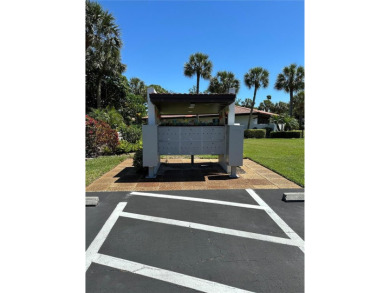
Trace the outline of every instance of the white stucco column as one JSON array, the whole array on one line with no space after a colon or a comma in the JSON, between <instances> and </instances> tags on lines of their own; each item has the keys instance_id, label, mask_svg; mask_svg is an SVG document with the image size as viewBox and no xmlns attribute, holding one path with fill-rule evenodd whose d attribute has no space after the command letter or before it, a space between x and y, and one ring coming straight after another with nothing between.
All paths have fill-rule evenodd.
<instances>
[{"instance_id":1,"label":"white stucco column","mask_svg":"<svg viewBox=\"0 0 390 293\"><path fill-rule=\"evenodd\" d=\"M235 178L239 177L237 174L237 166L242 166L243 162L242 163L243 145L243 129L240 125L235 125L235 101L229 105L228 122L227 130L226 134L226 147L227 147L225 156L227 165L227 170L230 174L230 178ZM229 94L236 94L236 88L229 88Z\"/></svg>"},{"instance_id":2,"label":"white stucco column","mask_svg":"<svg viewBox=\"0 0 390 293\"><path fill-rule=\"evenodd\" d=\"M233 102L233 103L229 105L228 120L228 125L234 125L235 121L235 102ZM236 93L236 89L234 88L230 88L229 90L229 94L234 94Z\"/></svg>"},{"instance_id":3,"label":"white stucco column","mask_svg":"<svg viewBox=\"0 0 390 293\"><path fill-rule=\"evenodd\" d=\"M156 93L156 92L153 87L149 87L151 88L147 88L147 94L148 112L148 125L155 125L156 123L155 111L155 107L153 103L151 101L149 95L151 93Z\"/></svg>"},{"instance_id":4,"label":"white stucco column","mask_svg":"<svg viewBox=\"0 0 390 293\"><path fill-rule=\"evenodd\" d=\"M153 87L147 88L148 117L148 125L143 125L142 128L143 150L143 166L148 167L148 176L145 178L156 178L157 171L160 164L160 157L158 151L158 133L156 117L155 105L151 102L149 94L156 93Z\"/></svg>"}]
</instances>

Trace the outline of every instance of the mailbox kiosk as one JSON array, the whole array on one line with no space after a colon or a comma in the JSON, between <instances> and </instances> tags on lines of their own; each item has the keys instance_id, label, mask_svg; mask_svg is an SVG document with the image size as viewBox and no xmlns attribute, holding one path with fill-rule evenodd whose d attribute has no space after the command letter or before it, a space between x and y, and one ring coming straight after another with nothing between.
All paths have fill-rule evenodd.
<instances>
[{"instance_id":1,"label":"mailbox kiosk","mask_svg":"<svg viewBox=\"0 0 390 293\"><path fill-rule=\"evenodd\" d=\"M142 129L143 143L143 166L148 168L148 178L155 178L160 164L160 155L196 155L209 154L218 155L218 161L221 166L232 178L237 177L236 172L236 167L243 165L243 137L244 127L234 123L235 115L235 89L230 89L228 94L187 94L165 93L156 93L153 88L148 88L147 94L148 104L148 125L143 125ZM182 123L175 125L166 125L162 124L160 119L161 115L174 115L177 114L197 115L202 114L220 114L214 123L192 123L187 125Z\"/></svg>"}]
</instances>

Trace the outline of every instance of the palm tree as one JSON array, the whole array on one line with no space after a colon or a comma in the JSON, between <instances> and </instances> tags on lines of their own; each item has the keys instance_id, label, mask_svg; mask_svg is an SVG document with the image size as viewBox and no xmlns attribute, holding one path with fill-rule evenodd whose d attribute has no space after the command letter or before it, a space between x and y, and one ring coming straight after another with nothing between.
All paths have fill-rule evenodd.
<instances>
[{"instance_id":1,"label":"palm tree","mask_svg":"<svg viewBox=\"0 0 390 293\"><path fill-rule=\"evenodd\" d=\"M143 97L146 102L147 92L147 88L144 82L140 79L136 77L134 77L129 80L129 82L130 92L135 95L138 95Z\"/></svg>"},{"instance_id":2,"label":"palm tree","mask_svg":"<svg viewBox=\"0 0 390 293\"><path fill-rule=\"evenodd\" d=\"M265 100L259 104L261 105L258 106L258 110L264 111L268 112L273 111L274 105L271 101L272 98L271 95L267 95Z\"/></svg>"},{"instance_id":3,"label":"palm tree","mask_svg":"<svg viewBox=\"0 0 390 293\"><path fill-rule=\"evenodd\" d=\"M270 101L272 100L267 99L260 103L259 107L258 105L258 110L259 110L263 111L268 112L272 111L273 113L274 104Z\"/></svg>"},{"instance_id":4,"label":"palm tree","mask_svg":"<svg viewBox=\"0 0 390 293\"><path fill-rule=\"evenodd\" d=\"M261 87L266 88L268 87L269 79L268 80L269 74L268 70L264 69L260 67L256 67L251 69L245 74L244 79L245 84L250 90L253 86L254 88L254 93L251 106L251 109L248 121L248 125L247 129L251 128L250 127L250 121L251 123L253 109L255 102L257 90Z\"/></svg>"},{"instance_id":5,"label":"palm tree","mask_svg":"<svg viewBox=\"0 0 390 293\"><path fill-rule=\"evenodd\" d=\"M295 130L299 128L299 125L298 120L291 116L287 116L285 117L284 118L284 130L288 131L291 130Z\"/></svg>"},{"instance_id":6,"label":"palm tree","mask_svg":"<svg viewBox=\"0 0 390 293\"><path fill-rule=\"evenodd\" d=\"M98 30L99 17L104 13L102 8L99 3L87 0L86 3L86 24L85 31L86 35L85 42L85 50L86 50L93 44L98 42L98 36L101 34L97 32Z\"/></svg>"},{"instance_id":7,"label":"palm tree","mask_svg":"<svg viewBox=\"0 0 390 293\"><path fill-rule=\"evenodd\" d=\"M197 78L196 92L198 95L199 91L199 85L200 77L204 78L204 79L208 80L211 78L211 74L212 68L213 67L212 62L208 59L208 55L201 53L197 53L193 54L189 57L189 61L185 63L184 68L184 75L188 77L192 77L195 73Z\"/></svg>"},{"instance_id":8,"label":"palm tree","mask_svg":"<svg viewBox=\"0 0 390 293\"><path fill-rule=\"evenodd\" d=\"M287 114L289 109L289 107L288 103L285 103L281 101L276 103L275 103L272 111L274 112L272 113L279 114Z\"/></svg>"},{"instance_id":9,"label":"palm tree","mask_svg":"<svg viewBox=\"0 0 390 293\"><path fill-rule=\"evenodd\" d=\"M115 38L119 39L120 31L119 33L119 28L115 23L115 18L108 11L104 11L100 4L96 2L92 2L88 0L86 2L86 46L86 50L90 47L100 43L109 38Z\"/></svg>"},{"instance_id":10,"label":"palm tree","mask_svg":"<svg viewBox=\"0 0 390 293\"><path fill-rule=\"evenodd\" d=\"M113 76L121 74L126 70L126 66L120 62L120 52L118 47L112 45L112 43L108 40L103 43L93 54L96 54L94 61L94 66L98 72L97 77L97 108L101 108L101 88L102 82L105 76Z\"/></svg>"},{"instance_id":11,"label":"palm tree","mask_svg":"<svg viewBox=\"0 0 390 293\"><path fill-rule=\"evenodd\" d=\"M289 115L292 116L293 114L293 93L304 89L304 69L301 65L298 68L296 64L292 64L283 68L283 73L278 74L275 84L275 89L279 90L283 90L290 94L290 102Z\"/></svg>"},{"instance_id":12,"label":"palm tree","mask_svg":"<svg viewBox=\"0 0 390 293\"><path fill-rule=\"evenodd\" d=\"M107 11L104 11L100 5L96 2L86 1L86 64L87 70L96 72L96 92L97 108L101 108L101 89L103 80L105 76L111 76L123 73L125 69L125 65L120 62L120 50L122 46L122 42L120 38L120 34L119 27L115 24L115 20L112 14Z\"/></svg>"},{"instance_id":13,"label":"palm tree","mask_svg":"<svg viewBox=\"0 0 390 293\"><path fill-rule=\"evenodd\" d=\"M252 103L252 99L248 98L247 98L242 102L241 106L244 107L251 107Z\"/></svg>"},{"instance_id":14,"label":"palm tree","mask_svg":"<svg viewBox=\"0 0 390 293\"><path fill-rule=\"evenodd\" d=\"M240 87L240 83L238 79L235 79L234 73L225 71L220 71L218 72L217 72L216 76L210 79L210 83L208 89L209 93L228 93L229 89L230 88L234 88L236 89L236 93L238 93Z\"/></svg>"}]
</instances>

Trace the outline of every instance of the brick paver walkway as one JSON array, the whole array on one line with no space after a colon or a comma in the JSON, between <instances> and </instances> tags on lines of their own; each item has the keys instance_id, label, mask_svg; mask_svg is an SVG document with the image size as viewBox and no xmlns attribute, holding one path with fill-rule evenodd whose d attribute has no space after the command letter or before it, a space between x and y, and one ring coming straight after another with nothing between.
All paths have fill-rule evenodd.
<instances>
[{"instance_id":1,"label":"brick paver walkway","mask_svg":"<svg viewBox=\"0 0 390 293\"><path fill-rule=\"evenodd\" d=\"M302 188L296 184L268 169L248 159L244 159L244 165L237 169L237 173L240 177L236 179L230 179L218 164L216 159L195 159L195 165L191 167L190 159L162 159L160 168L156 179L145 179L145 176L136 173L134 168L132 159L128 159L117 166L112 170L102 176L87 187L85 191L146 191L169 190L195 190L218 189L244 189L248 188L255 189Z\"/></svg>"}]
</instances>

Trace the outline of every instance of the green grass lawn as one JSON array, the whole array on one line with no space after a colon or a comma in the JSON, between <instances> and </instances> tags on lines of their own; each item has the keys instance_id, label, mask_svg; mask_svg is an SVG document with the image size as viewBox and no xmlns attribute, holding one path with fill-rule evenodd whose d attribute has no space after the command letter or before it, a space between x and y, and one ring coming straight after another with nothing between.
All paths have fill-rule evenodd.
<instances>
[{"instance_id":1,"label":"green grass lawn","mask_svg":"<svg viewBox=\"0 0 390 293\"><path fill-rule=\"evenodd\" d=\"M128 153L123 155L103 156L97 158L91 159L86 161L86 186L87 186L100 177L104 174L112 169L120 163L127 159L131 157Z\"/></svg>"},{"instance_id":2,"label":"green grass lawn","mask_svg":"<svg viewBox=\"0 0 390 293\"><path fill-rule=\"evenodd\" d=\"M304 187L304 139L244 139L244 157L247 157L276 172L296 183ZM104 156L86 161L86 186L87 186L126 159L131 157L131 155L126 154L122 155ZM211 155L194 156L197 158L203 158L207 159L212 158L216 158L219 156ZM182 157L190 158L190 156L184 156ZM171 156L161 156L162 158Z\"/></svg>"},{"instance_id":3,"label":"green grass lawn","mask_svg":"<svg viewBox=\"0 0 390 293\"><path fill-rule=\"evenodd\" d=\"M244 157L247 157L276 172L290 180L304 187L304 139L278 139L244 139Z\"/></svg>"}]
</instances>

